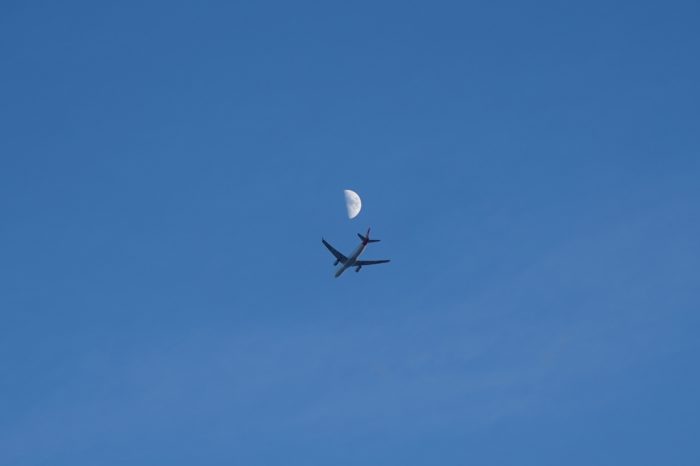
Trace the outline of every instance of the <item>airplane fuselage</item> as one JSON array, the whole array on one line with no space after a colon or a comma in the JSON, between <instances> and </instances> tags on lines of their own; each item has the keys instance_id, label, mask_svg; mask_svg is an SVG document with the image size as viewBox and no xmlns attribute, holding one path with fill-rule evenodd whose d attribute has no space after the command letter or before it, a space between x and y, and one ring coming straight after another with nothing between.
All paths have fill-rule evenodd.
<instances>
[{"instance_id":1,"label":"airplane fuselage","mask_svg":"<svg viewBox=\"0 0 700 466\"><path fill-rule=\"evenodd\" d=\"M335 274L336 279L346 270L354 266L355 262L364 251L368 245L363 241L353 252L348 258L348 259L345 263L340 265Z\"/></svg>"}]
</instances>

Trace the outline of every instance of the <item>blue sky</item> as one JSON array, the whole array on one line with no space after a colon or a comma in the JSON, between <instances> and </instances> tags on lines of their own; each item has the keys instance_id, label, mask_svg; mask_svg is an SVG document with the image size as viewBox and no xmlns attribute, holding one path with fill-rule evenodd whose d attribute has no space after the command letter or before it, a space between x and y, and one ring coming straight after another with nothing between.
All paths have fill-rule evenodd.
<instances>
[{"instance_id":1,"label":"blue sky","mask_svg":"<svg viewBox=\"0 0 700 466\"><path fill-rule=\"evenodd\" d=\"M700 380L698 361L700 234L700 74L698 2L536 2L363 2L137 2L106 6L88 2L34 4L9 1L0 6L0 213L0 463L13 465L290 464L696 465L700 460ZM367 258L392 258L392 263L333 278L332 258L320 243L321 235L346 252L369 225L382 241L368 250ZM352 222L345 216L342 189L353 188L364 198L363 212Z\"/></svg>"}]
</instances>

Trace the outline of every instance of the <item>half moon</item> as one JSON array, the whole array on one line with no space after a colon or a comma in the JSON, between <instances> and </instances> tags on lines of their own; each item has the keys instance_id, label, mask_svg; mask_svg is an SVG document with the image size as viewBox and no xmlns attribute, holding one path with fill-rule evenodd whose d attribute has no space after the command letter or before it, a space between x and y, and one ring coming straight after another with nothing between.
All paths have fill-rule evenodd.
<instances>
[{"instance_id":1,"label":"half moon","mask_svg":"<svg viewBox=\"0 0 700 466\"><path fill-rule=\"evenodd\" d=\"M350 219L355 218L360 212L362 205L361 200L358 194L351 190L344 190L345 199L348 217Z\"/></svg>"}]
</instances>

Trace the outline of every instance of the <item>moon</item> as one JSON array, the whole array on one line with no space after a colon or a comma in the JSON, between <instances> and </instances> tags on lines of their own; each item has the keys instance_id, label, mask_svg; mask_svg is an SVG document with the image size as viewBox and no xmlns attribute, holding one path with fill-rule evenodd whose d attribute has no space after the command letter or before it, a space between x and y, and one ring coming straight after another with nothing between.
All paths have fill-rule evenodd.
<instances>
[{"instance_id":1,"label":"moon","mask_svg":"<svg viewBox=\"0 0 700 466\"><path fill-rule=\"evenodd\" d=\"M347 210L348 218L351 219L355 218L360 212L362 205L361 199L357 193L351 190L344 190L345 201Z\"/></svg>"}]
</instances>

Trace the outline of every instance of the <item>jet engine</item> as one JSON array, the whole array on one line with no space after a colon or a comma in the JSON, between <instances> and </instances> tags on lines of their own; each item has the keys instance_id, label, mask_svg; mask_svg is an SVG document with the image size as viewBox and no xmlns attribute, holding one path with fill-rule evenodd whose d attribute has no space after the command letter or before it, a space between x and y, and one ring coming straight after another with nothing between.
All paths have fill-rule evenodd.
<instances>
[{"instance_id":1,"label":"jet engine","mask_svg":"<svg viewBox=\"0 0 700 466\"><path fill-rule=\"evenodd\" d=\"M355 271L357 272L355 273L359 272L362 266L357 266Z\"/></svg>"}]
</instances>

